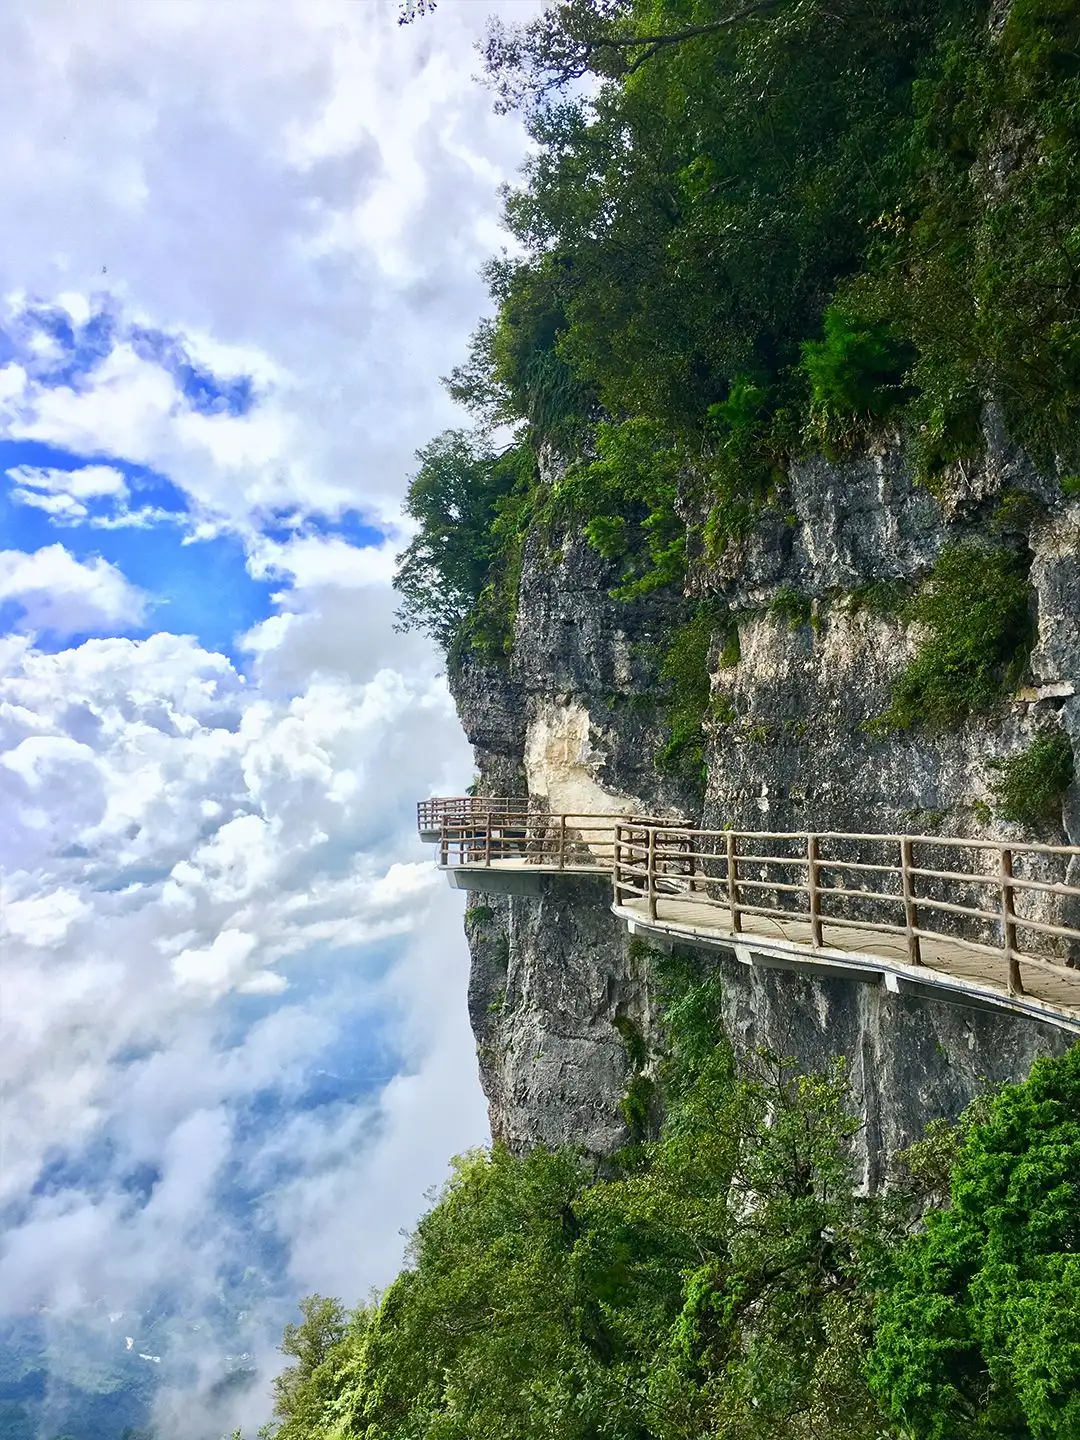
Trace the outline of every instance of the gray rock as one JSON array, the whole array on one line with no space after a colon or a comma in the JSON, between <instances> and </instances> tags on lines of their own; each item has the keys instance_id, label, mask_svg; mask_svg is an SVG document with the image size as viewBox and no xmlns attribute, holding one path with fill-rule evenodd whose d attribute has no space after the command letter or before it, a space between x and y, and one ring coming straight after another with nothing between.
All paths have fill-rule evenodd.
<instances>
[{"instance_id":1,"label":"gray rock","mask_svg":"<svg viewBox=\"0 0 1080 1440\"><path fill-rule=\"evenodd\" d=\"M837 463L818 457L793 464L777 511L764 515L753 537L712 565L696 562L689 593L722 597L739 624L741 659L711 676L716 705L707 745L706 824L751 828L1008 834L1010 828L986 819L994 762L1024 746L1041 725L1059 721L1080 741L1080 505L1070 505L1005 437L995 411L987 409L986 452L978 462L959 466L938 498L913 482L897 438ZM553 882L538 899L473 897L467 928L473 956L470 1008L494 1135L514 1148L569 1143L602 1159L627 1138L620 1108L631 1070L615 1019L628 1014L648 1038L659 1034L649 981L613 915L605 882ZM647 810L692 815L693 800L652 766L665 730L655 696L662 645L679 608L679 597L656 596L627 605L609 597L618 573L578 539L547 552L533 535L524 561L512 657L506 670L466 661L450 677L462 722L475 748L483 793L521 792L528 726L551 703L586 707L599 782ZM866 1184L878 1184L896 1150L914 1140L932 1118L956 1116L984 1084L1023 1077L1036 1056L1065 1049L1066 1036L1034 1021L994 1016L844 980L812 980L780 971L760 972L720 958L726 1026L738 1052L763 1046L793 1055L805 1069L820 1068L834 1053L847 1057L854 1101L865 1122L860 1141ZM882 580L922 581L944 546L969 537L1002 544L993 519L1002 491L1020 489L1035 497L1044 513L1009 543L1030 545L1038 631L1030 686L996 712L945 732L876 733L865 724L887 708L891 685L918 641L895 616L875 616L848 603L849 591ZM791 628L767 608L782 587L812 598L814 623ZM1080 841L1080 796L1069 794L1062 818L1038 838Z\"/></svg>"}]
</instances>

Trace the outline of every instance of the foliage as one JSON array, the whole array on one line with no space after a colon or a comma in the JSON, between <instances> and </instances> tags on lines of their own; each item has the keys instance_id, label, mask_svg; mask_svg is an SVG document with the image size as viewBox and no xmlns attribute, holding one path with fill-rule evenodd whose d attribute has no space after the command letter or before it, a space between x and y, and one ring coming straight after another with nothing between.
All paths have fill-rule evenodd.
<instances>
[{"instance_id":1,"label":"foliage","mask_svg":"<svg viewBox=\"0 0 1080 1440\"><path fill-rule=\"evenodd\" d=\"M876 1342L869 1363L870 1383L905 1432L930 1440L949 1440L958 1435L1016 1440L1063 1440L1080 1432L1080 1136L1080 1046L1058 1059L1038 1059L1025 1083L1006 1087L964 1141L952 1176L952 1207L930 1214L924 1228L901 1247L878 1306Z\"/></svg>"},{"instance_id":2,"label":"foliage","mask_svg":"<svg viewBox=\"0 0 1080 1440\"><path fill-rule=\"evenodd\" d=\"M850 591L846 597L849 610L853 613L864 611L877 619L898 615L911 589L905 580L897 578L869 582Z\"/></svg>"},{"instance_id":3,"label":"foliage","mask_svg":"<svg viewBox=\"0 0 1080 1440\"><path fill-rule=\"evenodd\" d=\"M1074 777L1074 759L1071 741L1064 731L1055 727L1039 733L1027 748L1001 763L999 777L990 786L1003 819L1033 828L1059 811L1064 794Z\"/></svg>"},{"instance_id":4,"label":"foliage","mask_svg":"<svg viewBox=\"0 0 1080 1440\"><path fill-rule=\"evenodd\" d=\"M365 1332L371 1317L371 1307L361 1306L351 1314L335 1299L315 1294L300 1300L302 1321L286 1325L280 1350L297 1362L283 1370L274 1380L274 1413L277 1422L270 1429L275 1440L303 1440L315 1431L325 1410L340 1395L345 1379L343 1362L349 1350Z\"/></svg>"},{"instance_id":5,"label":"foliage","mask_svg":"<svg viewBox=\"0 0 1080 1440\"><path fill-rule=\"evenodd\" d=\"M884 1232L886 1205L856 1196L847 1152L854 1124L845 1108L843 1074L799 1078L771 1056L743 1081L735 1080L726 1047L698 1023L716 1004L715 983L686 975L669 1014L671 1110L663 1138L637 1147L628 1170L603 1180L568 1151L512 1156L501 1148L464 1157L412 1241L410 1266L391 1287L367 1329L333 1352L341 1382L309 1432L311 1439L499 1436L559 1440L696 1440L703 1436L786 1437L884 1435L859 1368L868 1303L852 1282L858 1255L871 1252Z\"/></svg>"},{"instance_id":6,"label":"foliage","mask_svg":"<svg viewBox=\"0 0 1080 1440\"><path fill-rule=\"evenodd\" d=\"M1011 488L1001 494L990 521L990 529L999 535L1014 534L1026 535L1034 521L1043 510L1043 504L1039 497L1027 491Z\"/></svg>"},{"instance_id":7,"label":"foliage","mask_svg":"<svg viewBox=\"0 0 1080 1440\"><path fill-rule=\"evenodd\" d=\"M589 543L607 558L626 561L621 583L614 593L628 600L681 581L685 564L685 531L674 510L682 458L651 422L635 418L618 425L602 421L595 429L595 459L574 464L554 489L543 513L545 521L565 527L580 527Z\"/></svg>"},{"instance_id":8,"label":"foliage","mask_svg":"<svg viewBox=\"0 0 1080 1440\"><path fill-rule=\"evenodd\" d=\"M467 360L446 379L451 395L470 409L481 427L455 466L475 494L459 542L447 537L446 509L416 480L417 538L402 558L403 614L438 637L497 658L507 645L524 538L531 527L581 536L623 569L614 593L628 599L683 584L688 555L714 562L749 535L762 509L779 504L790 458L820 447L830 454L888 423L906 435L917 476L930 483L980 449L992 414L1069 488L1080 461L1080 80L1080 19L1071 0L1016 0L998 25L987 0L940 0L755 0L726 7L709 0L555 0L520 24L492 23L482 53L502 106L521 108L534 145L520 185L507 194L505 215L517 247L485 271L496 313L479 324ZM529 458L515 479L494 470L486 432L509 426L519 451L575 460L554 491L539 483ZM1018 534L1027 510L1007 497L993 524Z\"/></svg>"},{"instance_id":9,"label":"foliage","mask_svg":"<svg viewBox=\"0 0 1080 1440\"><path fill-rule=\"evenodd\" d=\"M763 1052L736 1069L721 1027L722 995L716 970L694 961L642 952L662 997L665 1039L655 1076L666 1117L658 1140L639 1140L606 1177L572 1151L476 1152L455 1161L451 1179L412 1237L407 1267L377 1304L346 1318L337 1304L313 1296L285 1348L299 1360L277 1392L289 1398L279 1440L470 1440L477 1436L532 1440L937 1440L1066 1440L1080 1431L1080 1271L1080 1045L1061 1059L1037 1061L1028 1080L980 1097L956 1127L938 1121L905 1155L895 1184L883 1195L864 1194L852 1162L858 1123L848 1108L848 1080L839 1060L819 1075L799 1075L782 1058ZM645 1045L635 1026L620 1024L640 1077Z\"/></svg>"},{"instance_id":10,"label":"foliage","mask_svg":"<svg viewBox=\"0 0 1080 1440\"><path fill-rule=\"evenodd\" d=\"M886 322L866 322L848 317L834 305L824 315L824 338L819 341L805 341L802 345L802 365L809 378L812 404L827 417L844 419L868 417L882 418L896 409L910 395L903 380L915 357L912 349L892 335Z\"/></svg>"},{"instance_id":11,"label":"foliage","mask_svg":"<svg viewBox=\"0 0 1080 1440\"><path fill-rule=\"evenodd\" d=\"M813 613L811 597L790 587L782 586L775 594L769 606L769 613L775 616L787 625L789 629L794 630L812 623Z\"/></svg>"},{"instance_id":12,"label":"foliage","mask_svg":"<svg viewBox=\"0 0 1080 1440\"><path fill-rule=\"evenodd\" d=\"M1026 565L1023 559L1007 549L985 550L970 544L944 548L926 585L901 611L903 620L922 626L923 637L915 656L893 686L891 706L881 721L888 728L905 729L917 724L941 727L958 723L968 715L986 711L998 703L1008 684L1017 680L1033 639Z\"/></svg>"},{"instance_id":13,"label":"foliage","mask_svg":"<svg viewBox=\"0 0 1080 1440\"><path fill-rule=\"evenodd\" d=\"M479 435L449 430L416 453L421 465L409 487L404 509L417 523L418 533L398 558L394 584L400 596L399 623L403 629L424 629L447 650L467 634L480 649L498 655L508 635L516 600L515 540L521 533L521 504L531 478L533 461L528 445L520 444L500 453Z\"/></svg>"},{"instance_id":14,"label":"foliage","mask_svg":"<svg viewBox=\"0 0 1080 1440\"><path fill-rule=\"evenodd\" d=\"M657 758L657 767L661 772L681 778L696 790L703 788L705 778L704 725L711 695L710 657L716 630L726 623L726 614L716 603L706 600L699 603L686 621L671 630L660 670L660 678L666 689L665 712L669 730L668 738Z\"/></svg>"}]
</instances>

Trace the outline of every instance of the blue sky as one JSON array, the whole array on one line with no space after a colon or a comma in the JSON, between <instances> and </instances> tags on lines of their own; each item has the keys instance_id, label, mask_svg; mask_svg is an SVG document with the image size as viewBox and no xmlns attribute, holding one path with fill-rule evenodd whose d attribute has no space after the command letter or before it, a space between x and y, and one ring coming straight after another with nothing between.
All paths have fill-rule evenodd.
<instances>
[{"instance_id":1,"label":"blue sky","mask_svg":"<svg viewBox=\"0 0 1080 1440\"><path fill-rule=\"evenodd\" d=\"M111 633L137 637L161 630L193 635L202 644L242 663L235 640L275 611L274 594L288 588L288 579L254 578L248 564L250 526L265 539L284 545L296 537L337 538L354 548L378 547L388 540L388 528L366 521L361 509L345 506L330 514L293 507L258 509L243 526L217 524L219 517L200 511L164 472L96 447L77 452L36 441L0 438L0 547L31 553L59 542L80 564L103 558L147 597L143 623L109 627ZM251 417L261 400L257 377L240 371L220 374L191 356L182 336L124 320L121 309L106 293L93 296L88 315L77 320L61 305L29 301L14 311L0 331L0 363L22 368L38 390L88 394L105 364L120 346L129 346L138 359L161 370L175 386L175 408L201 417ZM74 630L62 635L47 629L37 637L40 648L74 645L99 630ZM80 476L102 468L115 474L115 490L80 488ZM18 602L7 599L0 611L0 625L17 623Z\"/></svg>"},{"instance_id":2,"label":"blue sky","mask_svg":"<svg viewBox=\"0 0 1080 1440\"><path fill-rule=\"evenodd\" d=\"M203 1440L266 1420L280 1328L313 1289L355 1301L394 1276L407 1229L454 1154L487 1138L467 1009L461 897L441 887L412 829L416 797L461 790L472 772L436 655L421 637L396 634L390 575L404 536L400 505L416 449L460 417L440 388L486 301L478 269L501 244L498 191L525 155L525 138L476 85L474 46L489 6L446 0L420 25L398 28L391 0L284 0L274 7L189 0L73 7L45 0L0 15L0 184L0 806L0 1079L7 1101L0 1119L0 1326L37 1325L57 1362L76 1342L138 1359L144 1342L169 1352L142 1398L171 1440ZM251 1355L252 1384L225 1384L236 1348ZM220 1318L243 1291L244 1325L229 1338ZM166 1303L178 1326L151 1326L147 1307ZM490 8L520 18L528 5L494 0Z\"/></svg>"}]
</instances>

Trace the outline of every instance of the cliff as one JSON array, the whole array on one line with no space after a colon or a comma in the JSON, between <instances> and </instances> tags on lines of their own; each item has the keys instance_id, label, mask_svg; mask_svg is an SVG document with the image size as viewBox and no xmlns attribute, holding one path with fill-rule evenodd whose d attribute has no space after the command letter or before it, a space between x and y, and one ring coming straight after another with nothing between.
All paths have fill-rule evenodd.
<instances>
[{"instance_id":1,"label":"cliff","mask_svg":"<svg viewBox=\"0 0 1080 1440\"><path fill-rule=\"evenodd\" d=\"M511 651L505 666L467 658L452 667L451 681L463 725L476 753L480 793L529 793L554 810L667 812L747 828L1019 834L993 815L994 762L1014 754L1052 719L1075 741L1080 730L1080 505L1063 499L987 413L982 457L954 468L934 492L915 483L898 436L835 461L819 457L790 465L785 488L759 517L751 538L691 565L687 590L714 618L708 660L710 701L703 721L704 790L655 764L669 733L662 658L687 603L666 592L627 602L610 597L618 572L579 538L530 533L525 546ZM628 1138L621 1104L632 1074L625 1022L657 1045L655 982L649 955L609 913L610 889L601 881L551 879L540 898L470 897L465 923L473 958L470 1010L494 1135L516 1149L567 1142L604 1157ZM855 982L758 971L719 958L727 1029L737 1052L768 1045L813 1070L835 1053L848 1060L853 1098L865 1121L860 1140L866 1183L875 1184L893 1152L918 1136L931 1118L956 1116L985 1082L1022 1078L1037 1055L1066 1050L1067 1036L1031 1021L891 993ZM919 629L882 598L917 589L949 546L1008 546L1028 564L1034 641L1027 673L998 709L951 726L875 727L920 639ZM1071 786L1061 814L1037 836L1048 841L1080 840L1076 787Z\"/></svg>"}]
</instances>

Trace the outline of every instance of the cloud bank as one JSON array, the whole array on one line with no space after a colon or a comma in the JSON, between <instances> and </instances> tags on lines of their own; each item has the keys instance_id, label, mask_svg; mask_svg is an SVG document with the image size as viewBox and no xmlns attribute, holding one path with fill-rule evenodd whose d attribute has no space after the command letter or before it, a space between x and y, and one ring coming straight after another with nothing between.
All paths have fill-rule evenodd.
<instances>
[{"instance_id":1,"label":"cloud bank","mask_svg":"<svg viewBox=\"0 0 1080 1440\"><path fill-rule=\"evenodd\" d=\"M12 1345L30 1322L51 1360L33 1415L43 1434L62 1430L77 1349L108 1416L137 1401L176 1440L198 1440L266 1419L274 1340L299 1296L316 1288L354 1300L394 1275L408 1226L452 1153L486 1136L467 1020L460 898L444 891L414 838L413 801L466 784L470 764L435 657L421 639L394 633L390 578L412 451L455 417L435 378L456 363L484 298L475 272L499 241L497 191L525 153L521 132L491 114L471 49L489 7L519 16L527 6L444 2L422 26L397 28L394 5L285 0L273 7L192 0L76 7L47 3L0 16L3 211L0 215L0 1056L0 1331Z\"/></svg>"}]
</instances>

